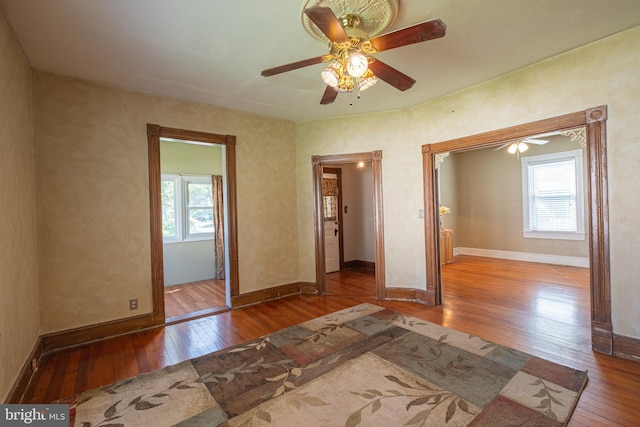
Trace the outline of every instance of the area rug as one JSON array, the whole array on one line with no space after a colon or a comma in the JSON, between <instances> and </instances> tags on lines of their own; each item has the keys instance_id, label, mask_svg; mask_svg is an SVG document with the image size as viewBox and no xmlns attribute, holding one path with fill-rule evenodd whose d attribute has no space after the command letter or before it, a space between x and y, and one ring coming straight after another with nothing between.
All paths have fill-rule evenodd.
<instances>
[{"instance_id":1,"label":"area rug","mask_svg":"<svg viewBox=\"0 0 640 427\"><path fill-rule=\"evenodd\" d=\"M562 426L568 422L587 380L586 373L472 336L371 304L363 304L278 331L254 340L150 373L79 394L63 401L71 405L72 425L79 427L152 426L465 426Z\"/></svg>"}]
</instances>

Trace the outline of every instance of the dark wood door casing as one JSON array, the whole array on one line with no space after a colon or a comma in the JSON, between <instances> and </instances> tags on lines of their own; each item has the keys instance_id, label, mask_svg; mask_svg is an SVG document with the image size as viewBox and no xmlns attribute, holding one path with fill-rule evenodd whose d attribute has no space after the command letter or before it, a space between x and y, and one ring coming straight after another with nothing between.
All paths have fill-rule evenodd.
<instances>
[{"instance_id":1,"label":"dark wood door casing","mask_svg":"<svg viewBox=\"0 0 640 427\"><path fill-rule=\"evenodd\" d=\"M229 270L229 299L239 294L238 246L237 231L236 156L235 151L236 137L232 135L223 135L165 127L154 124L147 124L149 180L151 251L153 317L156 322L164 323L165 319L162 223L161 213L162 207L161 198L160 138L168 138L187 141L193 141L224 146L226 173L226 211L228 227L228 246L227 250Z\"/></svg>"},{"instance_id":2,"label":"dark wood door casing","mask_svg":"<svg viewBox=\"0 0 640 427\"><path fill-rule=\"evenodd\" d=\"M326 289L325 256L324 243L324 219L323 210L322 177L324 165L330 165L351 164L361 162L368 162L372 163L373 183L374 218L375 264L376 288L376 299L384 300L386 295L384 248L383 211L382 190L382 171L381 167L382 151L378 150L371 152L318 156L312 156L314 205L314 225L315 247L316 292L321 295L325 295Z\"/></svg>"}]
</instances>

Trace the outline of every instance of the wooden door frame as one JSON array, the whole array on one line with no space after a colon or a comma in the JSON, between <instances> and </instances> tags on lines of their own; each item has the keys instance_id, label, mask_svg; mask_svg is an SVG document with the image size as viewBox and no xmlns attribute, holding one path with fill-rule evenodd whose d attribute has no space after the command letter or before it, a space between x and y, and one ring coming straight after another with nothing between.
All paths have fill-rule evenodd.
<instances>
[{"instance_id":1,"label":"wooden door frame","mask_svg":"<svg viewBox=\"0 0 640 427\"><path fill-rule=\"evenodd\" d=\"M237 219L236 170L235 150L236 137L232 135L223 135L165 127L154 124L147 124L149 183L150 217L151 249L151 269L153 312L153 318L157 321L165 322L164 279L162 224L161 183L160 138L169 138L179 140L200 142L224 146L226 174L226 217L228 226L227 235L227 261L229 268L227 298L227 302L239 294Z\"/></svg>"},{"instance_id":2,"label":"wooden door frame","mask_svg":"<svg viewBox=\"0 0 640 427\"><path fill-rule=\"evenodd\" d=\"M376 299L383 300L386 296L383 217L382 178L381 162L382 158L382 150L369 152L318 156L312 156L314 207L314 226L315 244L316 292L323 296L326 292L325 254L324 247L324 224L322 187L323 165L329 165L352 164L360 162L372 163L373 183L374 227L375 255Z\"/></svg>"},{"instance_id":3,"label":"wooden door frame","mask_svg":"<svg viewBox=\"0 0 640 427\"><path fill-rule=\"evenodd\" d=\"M341 270L344 269L344 250L343 227L343 216L342 207L343 203L342 194L342 168L323 167L323 173L336 174L337 178L338 193L337 210L337 216L339 235L339 267Z\"/></svg>"},{"instance_id":4,"label":"wooden door frame","mask_svg":"<svg viewBox=\"0 0 640 427\"><path fill-rule=\"evenodd\" d=\"M586 128L586 147L589 166L588 181L588 191L590 238L591 336L593 350L612 354L614 336L612 331L608 203L608 184L606 150L606 131L607 107L604 105L564 115L483 133L422 146L424 183L424 221L425 231L427 304L434 306L442 305L442 281L439 251L437 190L436 185L436 156L451 152L488 147L533 135L582 127Z\"/></svg>"}]
</instances>

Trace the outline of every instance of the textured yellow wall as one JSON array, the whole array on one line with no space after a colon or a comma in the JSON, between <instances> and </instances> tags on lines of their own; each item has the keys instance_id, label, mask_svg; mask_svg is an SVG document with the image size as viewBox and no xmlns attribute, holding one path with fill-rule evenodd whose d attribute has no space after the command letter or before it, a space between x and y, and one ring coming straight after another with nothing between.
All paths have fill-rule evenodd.
<instances>
[{"instance_id":1,"label":"textured yellow wall","mask_svg":"<svg viewBox=\"0 0 640 427\"><path fill-rule=\"evenodd\" d=\"M34 104L39 242L38 255L42 328L45 333L108 321L152 311L151 290L147 149L146 123L154 123L164 126L222 134L236 135L240 286L241 293L298 281L295 168L295 127L292 122L236 112L212 106L103 87L75 79L34 71ZM139 298L139 311L128 311L129 298Z\"/></svg>"},{"instance_id":2,"label":"textured yellow wall","mask_svg":"<svg viewBox=\"0 0 640 427\"><path fill-rule=\"evenodd\" d=\"M0 234L1 238L0 251L0 402L4 402L10 390L34 345L39 332L37 279L36 268L35 183L33 157L33 132L31 106L31 69L4 18L0 12Z\"/></svg>"},{"instance_id":3,"label":"textured yellow wall","mask_svg":"<svg viewBox=\"0 0 640 427\"><path fill-rule=\"evenodd\" d=\"M314 280L313 207L310 156L364 151L383 150L382 170L383 175L386 281L388 286L425 288L424 237L423 221L418 218L418 210L423 207L421 145L479 133L569 113L604 104L608 104L608 157L613 320L615 333L640 338L640 288L638 284L640 251L640 200L635 189L640 188L640 176L637 172L640 147L636 142L640 127L640 26L630 30L517 71L407 110L303 123L297 125L298 206L300 234L300 272L302 280Z\"/></svg>"}]
</instances>

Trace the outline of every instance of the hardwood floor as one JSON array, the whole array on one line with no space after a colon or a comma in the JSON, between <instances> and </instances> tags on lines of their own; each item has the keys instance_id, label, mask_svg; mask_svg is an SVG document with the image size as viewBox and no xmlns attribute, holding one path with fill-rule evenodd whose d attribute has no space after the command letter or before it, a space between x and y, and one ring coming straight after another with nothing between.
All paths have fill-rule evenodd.
<instances>
[{"instance_id":1,"label":"hardwood floor","mask_svg":"<svg viewBox=\"0 0 640 427\"><path fill-rule=\"evenodd\" d=\"M364 298L371 298L375 299L376 291L375 274L372 270L368 270L353 268L327 274L326 283L326 294L332 296L348 296Z\"/></svg>"},{"instance_id":2,"label":"hardwood floor","mask_svg":"<svg viewBox=\"0 0 640 427\"><path fill-rule=\"evenodd\" d=\"M170 286L166 286L164 291L165 301L165 315L167 319L176 318L180 318L187 315L195 315L200 312L226 305L225 280L219 280L211 279Z\"/></svg>"},{"instance_id":3,"label":"hardwood floor","mask_svg":"<svg viewBox=\"0 0 640 427\"><path fill-rule=\"evenodd\" d=\"M590 347L590 323L589 278L587 269L508 261L458 255L454 262L443 267L444 293L444 307L432 308L411 302L377 301L371 297L357 297L353 287L375 287L375 276L346 271L330 275L333 295L325 296L300 295L233 310L216 315L114 338L48 355L42 360L38 372L22 401L33 403L45 403L83 391L211 352L338 310L366 301L465 332L579 369L588 370L589 381L572 418L570 426L640 426L640 362L621 359L593 352ZM339 290L340 283L345 283L345 289Z\"/></svg>"}]
</instances>

